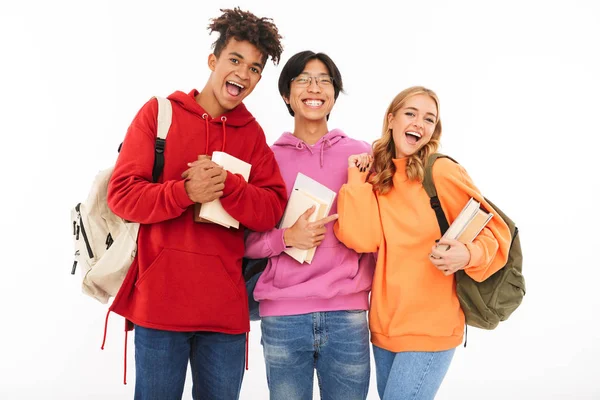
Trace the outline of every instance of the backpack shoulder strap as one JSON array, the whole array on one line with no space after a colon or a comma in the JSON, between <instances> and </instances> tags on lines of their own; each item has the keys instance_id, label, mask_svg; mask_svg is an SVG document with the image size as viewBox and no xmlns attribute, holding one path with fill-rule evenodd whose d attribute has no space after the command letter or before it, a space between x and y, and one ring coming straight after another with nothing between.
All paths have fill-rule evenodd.
<instances>
[{"instance_id":1,"label":"backpack shoulder strap","mask_svg":"<svg viewBox=\"0 0 600 400\"><path fill-rule=\"evenodd\" d=\"M153 182L157 182L160 175L164 167L164 152L166 140L172 119L172 106L170 100L165 98L156 96L158 103L157 126L157 136L155 144L155 157L152 176L153 176Z\"/></svg>"},{"instance_id":2,"label":"backpack shoulder strap","mask_svg":"<svg viewBox=\"0 0 600 400\"><path fill-rule=\"evenodd\" d=\"M425 165L424 176L422 184L430 199L430 205L436 215L441 234L442 235L448 230L449 224L441 206L434 183L432 173L433 166L436 160L440 158L447 158L458 164L455 160L448 156L440 153L433 153L428 158Z\"/></svg>"}]
</instances>

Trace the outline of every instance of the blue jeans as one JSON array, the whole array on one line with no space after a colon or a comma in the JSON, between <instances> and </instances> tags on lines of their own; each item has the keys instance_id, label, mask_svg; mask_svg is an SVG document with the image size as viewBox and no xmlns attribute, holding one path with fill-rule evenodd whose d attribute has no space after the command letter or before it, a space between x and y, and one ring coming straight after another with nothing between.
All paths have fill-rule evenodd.
<instances>
[{"instance_id":1,"label":"blue jeans","mask_svg":"<svg viewBox=\"0 0 600 400\"><path fill-rule=\"evenodd\" d=\"M382 400L400 399L405 400L433 400L449 368L455 349L436 352L406 352L394 353L373 345L373 352L375 361L378 393Z\"/></svg>"},{"instance_id":2,"label":"blue jeans","mask_svg":"<svg viewBox=\"0 0 600 400\"><path fill-rule=\"evenodd\" d=\"M246 334L233 335L213 332L177 332L149 329L136 325L134 338L136 371L135 400L162 400L181 399L183 393L188 361L191 366L193 384L192 395L194 399L211 399L220 400L238 399L244 372Z\"/></svg>"},{"instance_id":3,"label":"blue jeans","mask_svg":"<svg viewBox=\"0 0 600 400\"><path fill-rule=\"evenodd\" d=\"M338 399L343 400L365 399L368 391L370 372L369 330L365 311L332 311L299 315L270 317L263 317L261 321L262 342L266 366L267 379L271 400L296 400L313 399L313 376L316 369L321 399L326 400Z\"/></svg>"}]
</instances>

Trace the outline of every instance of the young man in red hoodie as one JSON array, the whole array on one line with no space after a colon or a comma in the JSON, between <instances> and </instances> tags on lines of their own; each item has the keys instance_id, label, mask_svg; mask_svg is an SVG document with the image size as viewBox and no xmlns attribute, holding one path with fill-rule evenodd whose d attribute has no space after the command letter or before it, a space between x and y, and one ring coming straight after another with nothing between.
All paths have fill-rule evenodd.
<instances>
[{"instance_id":1,"label":"young man in red hoodie","mask_svg":"<svg viewBox=\"0 0 600 400\"><path fill-rule=\"evenodd\" d=\"M224 10L220 17L212 19L209 30L220 34L208 59L208 66L212 72L202 91L176 92L169 96L173 109L172 124L166 141L164 169L157 183L152 182L157 111L157 99L149 100L139 111L128 130L108 188L108 204L114 213L127 220L140 223L137 254L120 290L109 310L125 317L128 331L135 327L135 349L136 371L135 399L180 399L183 391L188 361L191 365L194 399L237 399L241 388L249 323L247 295L240 267L244 250L244 227L258 232L272 229L282 216L286 201L286 189L276 162L259 124L242 103L258 83L269 56L276 65L282 52L281 37L271 19L261 18L237 8ZM240 223L240 229L225 228L217 224L194 222L194 204L208 202L218 198L224 209ZM210 160L213 151L223 151L253 165L247 183L242 176L225 170Z\"/></svg>"}]
</instances>

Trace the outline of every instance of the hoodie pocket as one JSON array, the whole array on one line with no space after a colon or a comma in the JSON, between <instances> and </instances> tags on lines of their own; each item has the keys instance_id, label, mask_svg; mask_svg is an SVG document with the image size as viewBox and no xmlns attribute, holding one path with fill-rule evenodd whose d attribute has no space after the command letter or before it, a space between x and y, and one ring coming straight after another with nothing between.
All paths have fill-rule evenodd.
<instances>
[{"instance_id":1,"label":"hoodie pocket","mask_svg":"<svg viewBox=\"0 0 600 400\"><path fill-rule=\"evenodd\" d=\"M218 256L168 249L163 249L157 258L139 278L135 285L144 304L141 317L149 323L176 328L198 330L204 329L225 330L238 329L240 322L243 318L244 301L233 281L225 269L221 260Z\"/></svg>"}]
</instances>

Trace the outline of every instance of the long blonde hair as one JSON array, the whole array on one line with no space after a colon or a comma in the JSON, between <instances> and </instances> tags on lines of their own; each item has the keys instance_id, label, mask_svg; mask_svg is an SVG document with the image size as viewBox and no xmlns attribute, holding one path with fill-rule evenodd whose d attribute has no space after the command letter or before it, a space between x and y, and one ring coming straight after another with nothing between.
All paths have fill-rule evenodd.
<instances>
[{"instance_id":1,"label":"long blonde hair","mask_svg":"<svg viewBox=\"0 0 600 400\"><path fill-rule=\"evenodd\" d=\"M375 190L381 194L385 194L390 191L393 186L393 175L397 171L393 161L396 151L392 130L389 125L388 114L395 115L398 110L403 107L407 99L415 95L423 94L427 95L433 99L436 105L438 118L430 141L426 144L416 153L410 156L407 161L407 175L410 180L423 181L425 163L429 155L436 152L439 146L442 130L441 121L439 117L439 101L437 95L431 90L421 86L414 86L406 89L400 92L393 100L385 112L381 139L376 140L373 144L373 155L374 159L373 168L373 174L370 180L373 185Z\"/></svg>"}]
</instances>

